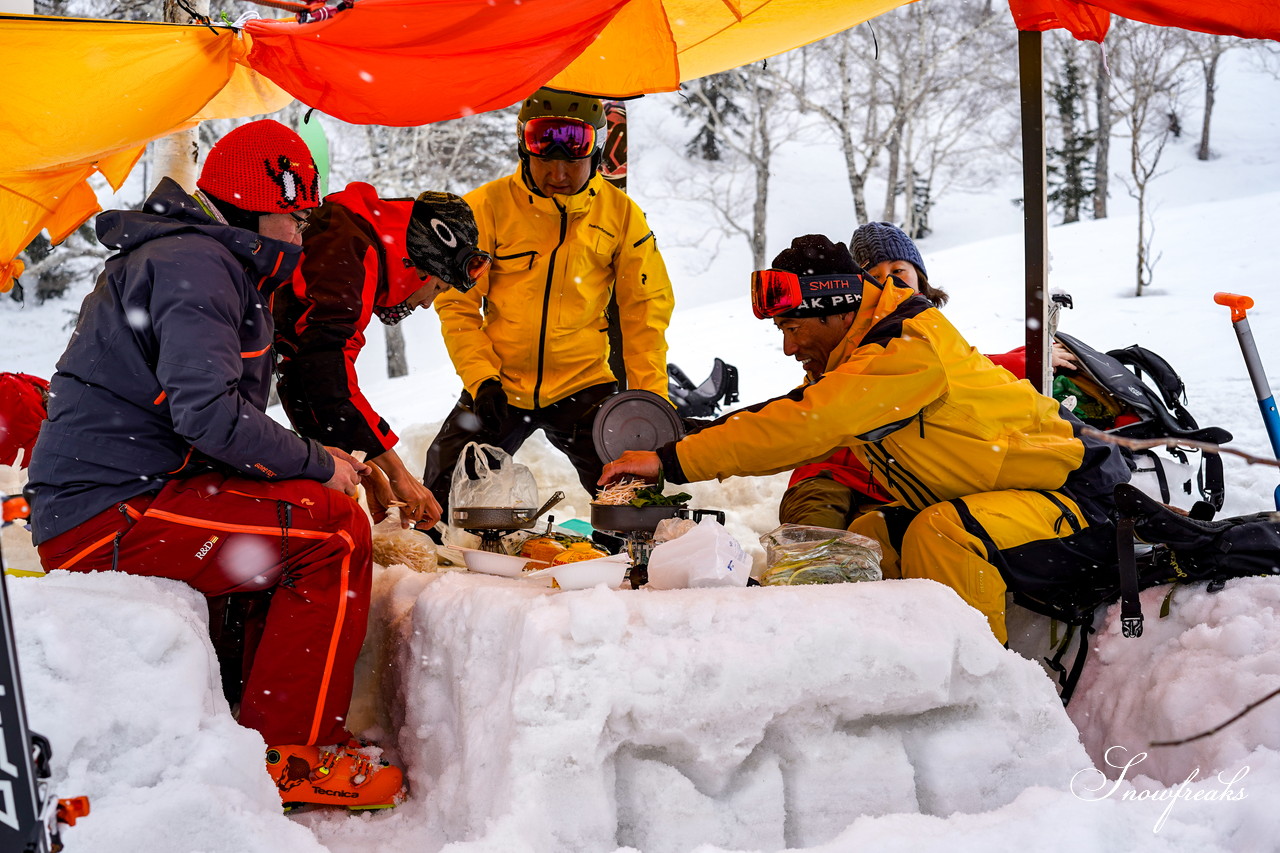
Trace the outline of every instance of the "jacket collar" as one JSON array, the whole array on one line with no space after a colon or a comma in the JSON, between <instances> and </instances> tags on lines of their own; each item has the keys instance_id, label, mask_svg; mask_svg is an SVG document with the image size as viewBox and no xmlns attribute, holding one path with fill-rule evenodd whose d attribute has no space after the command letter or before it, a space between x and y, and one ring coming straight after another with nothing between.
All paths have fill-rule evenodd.
<instances>
[{"instance_id":1,"label":"jacket collar","mask_svg":"<svg viewBox=\"0 0 1280 853\"><path fill-rule=\"evenodd\" d=\"M863 300L858 309L854 322L842 340L833 350L828 359L826 370L829 371L846 360L852 352L860 346L870 330L895 311L906 301L917 295L911 288L898 284L885 287L868 278L863 293Z\"/></svg>"},{"instance_id":2,"label":"jacket collar","mask_svg":"<svg viewBox=\"0 0 1280 853\"><path fill-rule=\"evenodd\" d=\"M119 210L106 211L97 218L96 229L100 241L109 248L127 252L149 241L185 233L198 233L215 240L235 256L260 290L268 294L290 276L300 257L301 248L290 243L264 237L256 232L224 224L208 212L201 203L170 178L164 177L139 211Z\"/></svg>"},{"instance_id":3,"label":"jacket collar","mask_svg":"<svg viewBox=\"0 0 1280 853\"><path fill-rule=\"evenodd\" d=\"M589 210L606 182L598 172L591 177L582 191L572 195L555 194L551 197L542 196L532 191L526 183L523 174L522 168L508 178L512 192L516 199L530 207L544 212L558 214L563 211L572 214L583 213Z\"/></svg>"}]
</instances>

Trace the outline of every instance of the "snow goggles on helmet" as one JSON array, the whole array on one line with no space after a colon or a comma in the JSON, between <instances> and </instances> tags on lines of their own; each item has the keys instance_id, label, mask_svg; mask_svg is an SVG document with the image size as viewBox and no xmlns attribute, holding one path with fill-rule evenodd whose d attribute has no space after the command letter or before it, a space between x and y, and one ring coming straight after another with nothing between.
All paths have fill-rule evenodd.
<instances>
[{"instance_id":1,"label":"snow goggles on helmet","mask_svg":"<svg viewBox=\"0 0 1280 853\"><path fill-rule=\"evenodd\" d=\"M488 253L473 247L468 246L463 249L459 256L458 266L464 271L467 281L463 286L455 287L462 293L472 288L479 278L487 274L492 264L492 258Z\"/></svg>"},{"instance_id":2,"label":"snow goggles on helmet","mask_svg":"<svg viewBox=\"0 0 1280 853\"><path fill-rule=\"evenodd\" d=\"M524 148L530 155L538 157L575 160L591 156L597 145L597 130L593 125L583 120L569 117L545 116L530 118L524 123L520 134Z\"/></svg>"},{"instance_id":3,"label":"snow goggles on helmet","mask_svg":"<svg viewBox=\"0 0 1280 853\"><path fill-rule=\"evenodd\" d=\"M793 317L823 316L856 310L862 299L863 278L855 274L831 274L804 276L777 269L753 271L751 278L751 292L753 312L758 319L767 319L785 315Z\"/></svg>"}]
</instances>

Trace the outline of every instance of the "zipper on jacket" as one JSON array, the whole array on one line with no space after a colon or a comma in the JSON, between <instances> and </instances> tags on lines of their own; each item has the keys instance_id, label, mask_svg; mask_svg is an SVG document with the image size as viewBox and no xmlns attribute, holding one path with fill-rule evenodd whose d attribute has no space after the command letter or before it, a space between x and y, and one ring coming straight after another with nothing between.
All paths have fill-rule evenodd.
<instances>
[{"instance_id":1,"label":"zipper on jacket","mask_svg":"<svg viewBox=\"0 0 1280 853\"><path fill-rule=\"evenodd\" d=\"M549 305L558 250L563 245L567 233L568 211L552 199L559 212L561 219L559 241L550 253L542 310L542 320L539 341L537 374L533 394L534 410L540 408L540 390L543 379L545 356L545 345L547 334Z\"/></svg>"}]
</instances>

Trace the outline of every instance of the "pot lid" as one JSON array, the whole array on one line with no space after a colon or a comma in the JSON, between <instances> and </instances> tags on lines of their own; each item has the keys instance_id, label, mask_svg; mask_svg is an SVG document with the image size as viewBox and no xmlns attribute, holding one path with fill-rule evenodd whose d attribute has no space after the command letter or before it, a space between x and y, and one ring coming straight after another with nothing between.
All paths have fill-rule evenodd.
<instances>
[{"instance_id":1,"label":"pot lid","mask_svg":"<svg viewBox=\"0 0 1280 853\"><path fill-rule=\"evenodd\" d=\"M593 424L593 440L596 451L602 462L607 463L617 459L626 450L656 451L661 446L684 437L684 427L674 407L660 396L650 391L636 389L621 392L607 399L598 409Z\"/></svg>"}]
</instances>

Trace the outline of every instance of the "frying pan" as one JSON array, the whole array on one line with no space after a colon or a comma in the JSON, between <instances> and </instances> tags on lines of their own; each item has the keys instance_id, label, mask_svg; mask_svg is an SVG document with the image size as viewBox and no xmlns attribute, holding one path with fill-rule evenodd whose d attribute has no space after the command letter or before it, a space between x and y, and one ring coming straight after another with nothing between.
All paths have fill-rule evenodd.
<instances>
[{"instance_id":1,"label":"frying pan","mask_svg":"<svg viewBox=\"0 0 1280 853\"><path fill-rule=\"evenodd\" d=\"M465 529L484 530L516 530L531 528L538 518L565 498L563 491L557 491L542 507L535 511L531 508L521 507L455 507L450 511L453 526Z\"/></svg>"},{"instance_id":2,"label":"frying pan","mask_svg":"<svg viewBox=\"0 0 1280 853\"><path fill-rule=\"evenodd\" d=\"M695 522L707 515L714 515L722 525L725 520L725 514L720 510L691 509L686 506L653 506L635 507L628 504L615 505L597 504L593 503L590 507L591 521L592 527L598 530L613 531L625 533L654 533L659 522L668 518L677 517L692 518Z\"/></svg>"}]
</instances>

